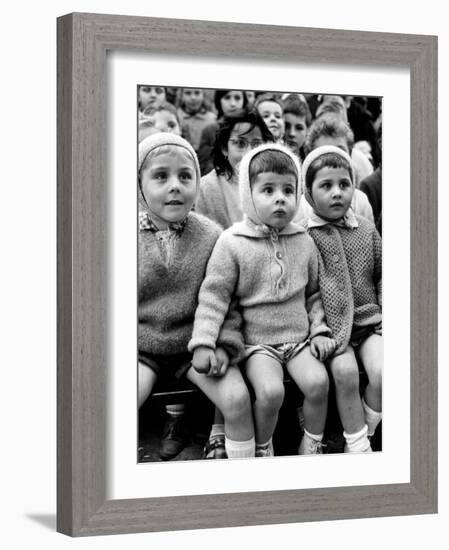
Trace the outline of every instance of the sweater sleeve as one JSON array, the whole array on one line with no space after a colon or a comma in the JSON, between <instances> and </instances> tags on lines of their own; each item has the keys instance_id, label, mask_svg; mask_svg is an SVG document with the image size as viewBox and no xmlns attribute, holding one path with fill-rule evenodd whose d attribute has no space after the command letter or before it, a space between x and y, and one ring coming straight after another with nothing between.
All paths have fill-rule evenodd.
<instances>
[{"instance_id":1,"label":"sweater sleeve","mask_svg":"<svg viewBox=\"0 0 449 550\"><path fill-rule=\"evenodd\" d=\"M207 266L206 275L199 292L198 301L198 306L196 310L192 338L187 347L191 352L201 345L215 349L219 334L229 309L237 281L238 273L238 266L225 233L219 238L214 248Z\"/></svg>"},{"instance_id":2,"label":"sweater sleeve","mask_svg":"<svg viewBox=\"0 0 449 550\"><path fill-rule=\"evenodd\" d=\"M376 286L377 290L378 303L382 310L382 240L379 234L375 228L373 231L373 244L374 266L374 282Z\"/></svg>"},{"instance_id":3,"label":"sweater sleeve","mask_svg":"<svg viewBox=\"0 0 449 550\"><path fill-rule=\"evenodd\" d=\"M244 358L245 348L241 329L242 323L242 317L238 307L237 300L234 299L231 303L227 314L217 340L217 346L221 346L225 349L229 356L231 364L236 364Z\"/></svg>"},{"instance_id":4,"label":"sweater sleeve","mask_svg":"<svg viewBox=\"0 0 449 550\"><path fill-rule=\"evenodd\" d=\"M331 332L326 323L325 315L321 297L318 279L318 254L314 244L310 255L308 275L308 282L306 288L306 308L308 313L309 323L309 337L312 338L318 335L326 335L331 336Z\"/></svg>"}]
</instances>

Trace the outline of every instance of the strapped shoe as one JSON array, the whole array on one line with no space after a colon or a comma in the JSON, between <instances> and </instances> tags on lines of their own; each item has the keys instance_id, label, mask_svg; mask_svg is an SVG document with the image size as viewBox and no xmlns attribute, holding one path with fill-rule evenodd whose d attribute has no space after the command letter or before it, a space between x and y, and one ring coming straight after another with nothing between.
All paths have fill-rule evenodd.
<instances>
[{"instance_id":1,"label":"strapped shoe","mask_svg":"<svg viewBox=\"0 0 449 550\"><path fill-rule=\"evenodd\" d=\"M225 446L225 438L224 434L217 434L219 435L211 436L206 443L203 454L204 458L209 459L226 459L227 457Z\"/></svg>"}]
</instances>

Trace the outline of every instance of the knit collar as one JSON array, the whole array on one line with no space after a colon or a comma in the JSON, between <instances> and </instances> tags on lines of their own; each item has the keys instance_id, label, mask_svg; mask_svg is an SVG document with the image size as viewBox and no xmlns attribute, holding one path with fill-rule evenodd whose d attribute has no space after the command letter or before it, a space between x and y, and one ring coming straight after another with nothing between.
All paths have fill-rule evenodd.
<instances>
[{"instance_id":1,"label":"knit collar","mask_svg":"<svg viewBox=\"0 0 449 550\"><path fill-rule=\"evenodd\" d=\"M150 231L154 233L161 231L154 222L149 216L148 212L139 212L139 227L140 231ZM180 222L172 223L168 224L168 230L172 231L180 235L183 232L187 222L187 217Z\"/></svg>"},{"instance_id":2,"label":"knit collar","mask_svg":"<svg viewBox=\"0 0 449 550\"><path fill-rule=\"evenodd\" d=\"M280 231L279 231L264 224L255 224L246 214L243 221L235 223L231 228L234 234L248 237L263 238L272 237L275 241L280 236L285 236L299 233L303 233L307 230L298 224L291 222Z\"/></svg>"},{"instance_id":3,"label":"knit collar","mask_svg":"<svg viewBox=\"0 0 449 550\"><path fill-rule=\"evenodd\" d=\"M357 219L353 212L351 208L349 208L346 213L344 217L334 222L328 221L322 218L314 212L311 214L308 220L307 225L309 229L316 227L321 227L327 225L333 225L338 227L342 227L352 229L356 229L359 225Z\"/></svg>"}]
</instances>

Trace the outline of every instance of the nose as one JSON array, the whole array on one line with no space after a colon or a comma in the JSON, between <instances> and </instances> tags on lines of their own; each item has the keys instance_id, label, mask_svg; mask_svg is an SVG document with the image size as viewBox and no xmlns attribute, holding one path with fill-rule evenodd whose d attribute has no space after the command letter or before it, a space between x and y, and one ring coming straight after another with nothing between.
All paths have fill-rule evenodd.
<instances>
[{"instance_id":1,"label":"nose","mask_svg":"<svg viewBox=\"0 0 449 550\"><path fill-rule=\"evenodd\" d=\"M332 187L332 196L335 197L340 197L341 195L341 190L339 186L337 185Z\"/></svg>"},{"instance_id":2,"label":"nose","mask_svg":"<svg viewBox=\"0 0 449 550\"><path fill-rule=\"evenodd\" d=\"M169 180L169 192L173 192L175 193L179 192L180 188L180 185L179 180L176 176L172 176Z\"/></svg>"},{"instance_id":3,"label":"nose","mask_svg":"<svg viewBox=\"0 0 449 550\"><path fill-rule=\"evenodd\" d=\"M277 192L275 196L275 204L279 205L280 204L284 204L285 202L285 197L283 193L281 192Z\"/></svg>"}]
</instances>

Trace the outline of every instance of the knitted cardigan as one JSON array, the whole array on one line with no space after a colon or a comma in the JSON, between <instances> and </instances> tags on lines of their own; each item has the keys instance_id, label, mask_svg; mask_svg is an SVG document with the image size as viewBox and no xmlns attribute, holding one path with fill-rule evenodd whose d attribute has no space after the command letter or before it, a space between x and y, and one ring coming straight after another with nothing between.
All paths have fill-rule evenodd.
<instances>
[{"instance_id":1,"label":"knitted cardigan","mask_svg":"<svg viewBox=\"0 0 449 550\"><path fill-rule=\"evenodd\" d=\"M273 345L294 342L303 342L310 337L331 332L325 324L318 283L318 257L313 241L299 225L291 224L279 234L268 231L245 220L224 231L218 240L208 264L206 276L200 291L192 339L189 344L189 350L193 351L196 347L203 346L214 348L217 337L232 298L237 297L243 319L243 338L247 345L262 344Z\"/></svg>"},{"instance_id":2,"label":"knitted cardigan","mask_svg":"<svg viewBox=\"0 0 449 550\"><path fill-rule=\"evenodd\" d=\"M300 177L299 161L288 149L276 144L264 144L247 153L240 163L239 180L242 208L245 214L245 221L236 223L221 234L215 246L208 265L206 276L200 291L192 339L189 344L190 351L200 346L215 347L215 342L228 307L234 296L238 301L243 320L243 336L246 345L265 344L272 345L295 342L300 343L313 336L330 332L325 323L318 284L318 261L317 252L313 242L301 226L291 223L279 232L261 223L253 202L249 174L250 161L261 151L270 150L282 152L290 157ZM299 202L299 182L296 191L296 206Z\"/></svg>"},{"instance_id":3,"label":"knitted cardigan","mask_svg":"<svg viewBox=\"0 0 449 550\"><path fill-rule=\"evenodd\" d=\"M223 175L218 175L215 170L201 178L199 193L196 201L195 210L199 213L218 223L225 230L234 223L243 219L243 213L240 204L239 190L237 181L230 181Z\"/></svg>"},{"instance_id":4,"label":"knitted cardigan","mask_svg":"<svg viewBox=\"0 0 449 550\"><path fill-rule=\"evenodd\" d=\"M170 355L185 352L192 333L193 323L199 289L204 277L206 266L212 250L221 230L215 223L200 215L190 212L183 231L176 244L173 260L168 267L164 262L159 249L156 234L148 230L140 230L139 235L138 334L138 350L157 355ZM232 307L227 315L226 322L218 338L218 344L224 347L230 356L232 362L238 362L243 355L244 349L240 329L241 318Z\"/></svg>"},{"instance_id":5,"label":"knitted cardigan","mask_svg":"<svg viewBox=\"0 0 449 550\"><path fill-rule=\"evenodd\" d=\"M373 224L362 217L356 216L358 227L344 227L330 223L320 226L309 228L309 233L319 250L319 277L322 300L327 322L337 343L335 355L343 353L348 345L354 328L366 327L380 324L382 320L382 241Z\"/></svg>"}]
</instances>

